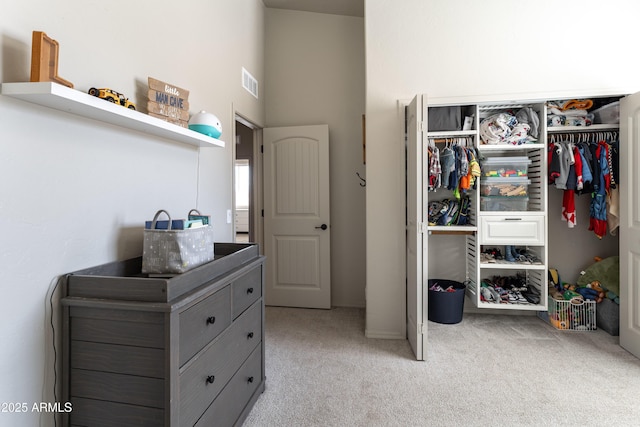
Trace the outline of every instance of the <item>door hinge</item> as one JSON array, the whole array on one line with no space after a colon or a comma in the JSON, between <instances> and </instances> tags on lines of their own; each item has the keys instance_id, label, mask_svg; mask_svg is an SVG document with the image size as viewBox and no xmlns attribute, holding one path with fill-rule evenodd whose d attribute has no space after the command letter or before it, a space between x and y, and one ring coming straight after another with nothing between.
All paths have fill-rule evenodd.
<instances>
[{"instance_id":1,"label":"door hinge","mask_svg":"<svg viewBox=\"0 0 640 427\"><path fill-rule=\"evenodd\" d=\"M428 223L420 222L419 222L417 227L419 232L423 234L428 232Z\"/></svg>"},{"instance_id":2,"label":"door hinge","mask_svg":"<svg viewBox=\"0 0 640 427\"><path fill-rule=\"evenodd\" d=\"M425 122L423 121L419 121L418 124L418 128L420 132L424 132L425 131L424 126Z\"/></svg>"},{"instance_id":3,"label":"door hinge","mask_svg":"<svg viewBox=\"0 0 640 427\"><path fill-rule=\"evenodd\" d=\"M423 323L418 323L417 326L417 333L420 334L424 334L425 328Z\"/></svg>"}]
</instances>

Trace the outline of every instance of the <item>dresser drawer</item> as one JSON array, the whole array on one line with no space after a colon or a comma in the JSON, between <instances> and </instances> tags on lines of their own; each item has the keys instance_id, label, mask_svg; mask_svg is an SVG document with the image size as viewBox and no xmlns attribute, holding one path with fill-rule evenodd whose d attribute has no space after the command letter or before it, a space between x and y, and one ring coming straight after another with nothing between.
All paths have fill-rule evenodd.
<instances>
[{"instance_id":1,"label":"dresser drawer","mask_svg":"<svg viewBox=\"0 0 640 427\"><path fill-rule=\"evenodd\" d=\"M89 426L112 427L134 426L141 427L155 427L164 426L165 414L163 409L112 402L96 399L90 399L78 397L71 397L72 410L69 414L69 423L63 422L63 426Z\"/></svg>"},{"instance_id":2,"label":"dresser drawer","mask_svg":"<svg viewBox=\"0 0 640 427\"><path fill-rule=\"evenodd\" d=\"M190 358L203 348L231 324L231 312L230 308L231 288L227 286L179 314L179 332L181 339L180 343L179 362L180 366L187 362Z\"/></svg>"},{"instance_id":3,"label":"dresser drawer","mask_svg":"<svg viewBox=\"0 0 640 427\"><path fill-rule=\"evenodd\" d=\"M231 426L238 418L260 385L264 376L262 370L262 346L255 349L247 360L233 377L229 383L196 424L196 427L223 426Z\"/></svg>"},{"instance_id":4,"label":"dresser drawer","mask_svg":"<svg viewBox=\"0 0 640 427\"><path fill-rule=\"evenodd\" d=\"M262 285L262 268L260 265L232 282L232 313L233 319L239 315L258 299L261 297Z\"/></svg>"},{"instance_id":5,"label":"dresser drawer","mask_svg":"<svg viewBox=\"0 0 640 427\"><path fill-rule=\"evenodd\" d=\"M194 358L180 375L179 379L180 399L180 425L193 425L216 397L253 350L260 347L262 336L262 304L260 302L255 304L242 315L205 350Z\"/></svg>"},{"instance_id":6,"label":"dresser drawer","mask_svg":"<svg viewBox=\"0 0 640 427\"><path fill-rule=\"evenodd\" d=\"M545 241L545 219L544 215L504 215L492 216L481 216L480 219L481 244L485 244L543 245Z\"/></svg>"}]
</instances>

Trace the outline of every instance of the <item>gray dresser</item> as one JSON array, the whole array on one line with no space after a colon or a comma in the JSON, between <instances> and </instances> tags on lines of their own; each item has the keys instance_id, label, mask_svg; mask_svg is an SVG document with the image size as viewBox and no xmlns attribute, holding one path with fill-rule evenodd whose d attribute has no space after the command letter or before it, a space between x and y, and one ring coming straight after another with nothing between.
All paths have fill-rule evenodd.
<instances>
[{"instance_id":1,"label":"gray dresser","mask_svg":"<svg viewBox=\"0 0 640 427\"><path fill-rule=\"evenodd\" d=\"M64 280L62 303L63 328L62 332L63 400L72 402L73 411L64 415L64 426L226 426L241 425L265 386L264 351L264 260L255 244L216 244L214 261L170 278L151 278L141 274L141 257L108 264L68 274Z\"/></svg>"}]
</instances>

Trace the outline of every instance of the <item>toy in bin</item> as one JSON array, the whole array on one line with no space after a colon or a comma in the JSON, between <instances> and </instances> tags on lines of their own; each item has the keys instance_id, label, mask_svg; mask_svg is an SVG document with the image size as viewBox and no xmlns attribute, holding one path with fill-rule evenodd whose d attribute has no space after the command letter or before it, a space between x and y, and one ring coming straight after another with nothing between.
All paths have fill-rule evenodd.
<instances>
[{"instance_id":1,"label":"toy in bin","mask_svg":"<svg viewBox=\"0 0 640 427\"><path fill-rule=\"evenodd\" d=\"M528 196L528 187L531 181L525 177L487 177L480 180L480 192L481 196L521 197Z\"/></svg>"},{"instance_id":2,"label":"toy in bin","mask_svg":"<svg viewBox=\"0 0 640 427\"><path fill-rule=\"evenodd\" d=\"M482 168L483 176L488 177L526 177L528 174L528 166L531 164L531 160L524 156L520 156L516 157L487 157L482 162Z\"/></svg>"},{"instance_id":3,"label":"toy in bin","mask_svg":"<svg viewBox=\"0 0 640 427\"><path fill-rule=\"evenodd\" d=\"M549 296L548 303L548 320L556 329L563 330L596 330L596 309L597 299L603 295L601 287L597 283L592 287L579 287L562 281L557 269L551 267L548 271L548 292Z\"/></svg>"},{"instance_id":4,"label":"toy in bin","mask_svg":"<svg viewBox=\"0 0 640 427\"><path fill-rule=\"evenodd\" d=\"M222 126L220 120L214 115L203 110L198 113L193 115L189 121L188 127L192 130L209 136L215 138L219 138L222 133Z\"/></svg>"}]
</instances>

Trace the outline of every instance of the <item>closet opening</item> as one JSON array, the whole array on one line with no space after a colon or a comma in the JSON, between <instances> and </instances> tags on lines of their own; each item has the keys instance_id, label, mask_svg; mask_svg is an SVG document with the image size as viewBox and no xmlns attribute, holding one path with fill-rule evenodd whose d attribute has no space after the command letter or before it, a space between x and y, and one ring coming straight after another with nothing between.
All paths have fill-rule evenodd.
<instances>
[{"instance_id":1,"label":"closet opening","mask_svg":"<svg viewBox=\"0 0 640 427\"><path fill-rule=\"evenodd\" d=\"M261 243L261 219L262 175L260 149L261 141L261 129L251 122L236 114L235 121L234 180L234 239L236 243Z\"/></svg>"}]
</instances>

